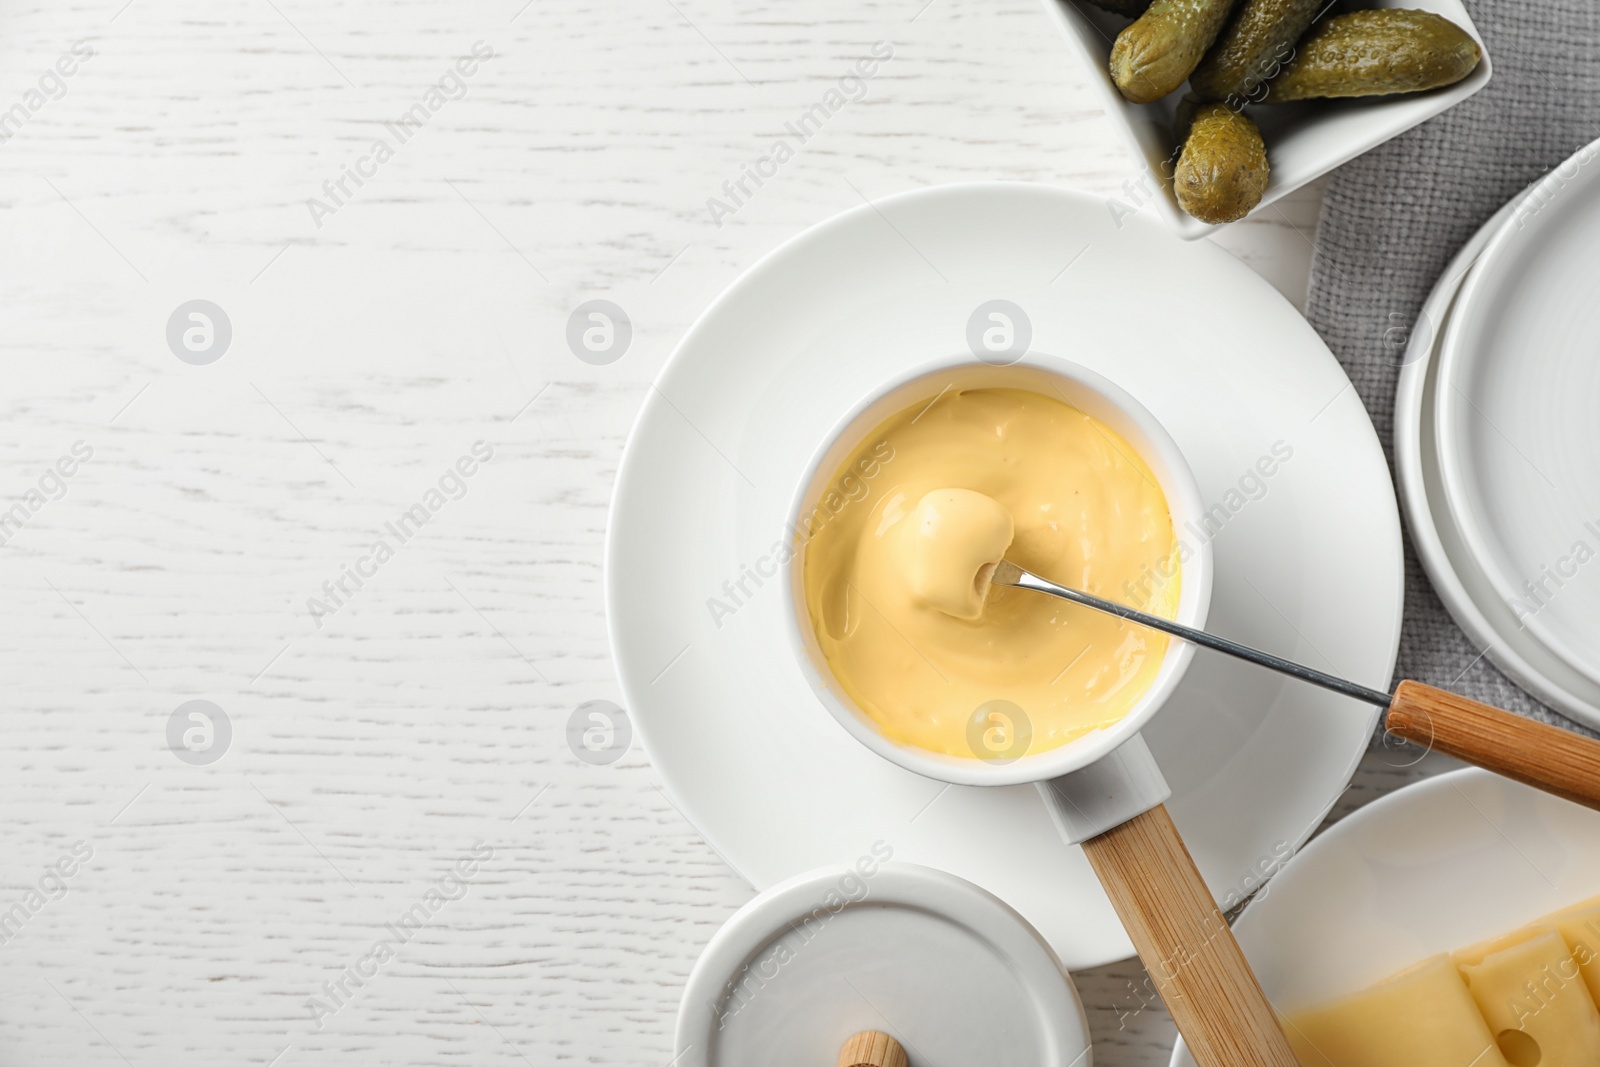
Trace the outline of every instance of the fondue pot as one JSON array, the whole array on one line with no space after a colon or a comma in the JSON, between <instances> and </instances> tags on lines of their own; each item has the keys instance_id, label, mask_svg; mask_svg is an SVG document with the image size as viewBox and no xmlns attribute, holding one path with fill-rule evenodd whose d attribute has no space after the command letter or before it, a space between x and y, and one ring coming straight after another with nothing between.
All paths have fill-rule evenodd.
<instances>
[{"instance_id":1,"label":"fondue pot","mask_svg":"<svg viewBox=\"0 0 1600 1067\"><path fill-rule=\"evenodd\" d=\"M1171 640L1155 680L1123 719L1059 747L1028 753L1011 723L996 721L1002 743L971 758L935 753L887 738L834 678L818 644L803 591L805 542L816 521L825 520L834 474L878 426L895 414L954 391L983 388L1021 389L1060 399L1110 427L1136 450L1161 483L1175 530L1202 519L1202 497L1184 457L1159 422L1133 398L1099 374L1065 361L1032 353L1016 364L995 367L963 356L921 366L883 386L843 419L813 456L788 515L795 543L785 585L792 636L803 671L821 703L852 736L885 759L927 778L967 786L1036 785L1065 841L1082 848L1200 1067L1295 1067L1296 1062L1272 1009L1164 806L1171 792L1140 734L1177 687L1194 653L1193 644ZM1193 547L1182 562L1177 621L1198 628L1205 624L1211 589L1211 556L1209 543Z\"/></svg>"}]
</instances>

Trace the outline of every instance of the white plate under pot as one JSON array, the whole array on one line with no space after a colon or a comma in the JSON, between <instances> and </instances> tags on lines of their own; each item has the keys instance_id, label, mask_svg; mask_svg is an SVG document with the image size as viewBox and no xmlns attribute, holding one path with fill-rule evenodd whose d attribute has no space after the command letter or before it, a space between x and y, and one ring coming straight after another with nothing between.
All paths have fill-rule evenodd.
<instances>
[{"instance_id":1,"label":"white plate under pot","mask_svg":"<svg viewBox=\"0 0 1600 1067\"><path fill-rule=\"evenodd\" d=\"M1521 198L1491 238L1463 286L1440 347L1435 431L1445 500L1468 549L1518 623L1575 670L1600 686L1600 416L1600 359L1595 356L1600 330L1600 170L1589 164L1600 149L1598 142L1553 171Z\"/></svg>"},{"instance_id":2,"label":"white plate under pot","mask_svg":"<svg viewBox=\"0 0 1600 1067\"><path fill-rule=\"evenodd\" d=\"M646 398L619 471L605 555L608 623L628 707L667 793L725 859L759 889L820 865L851 862L880 840L900 859L945 870L978 884L1021 912L1073 970L1130 956L1131 945L1081 851L1063 844L1035 788L944 786L889 764L852 739L817 701L793 655L777 575L787 509L816 447L858 399L906 369L965 347L974 313L1000 299L1021 311L1033 349L1066 357L1111 379L1149 409L1179 445L1216 517L1211 628L1378 687L1389 682L1398 640L1402 588L1398 519L1386 465L1364 410L1339 366L1306 321L1263 280L1215 245L1178 241L1152 217L1112 221L1099 198L1025 184L987 183L922 190L864 205L815 227L771 253L718 297L686 335ZM1169 806L1213 892L1224 901L1247 894L1318 825L1366 749L1377 711L1228 659L1200 654L1145 736L1175 793Z\"/></svg>"},{"instance_id":3,"label":"white plate under pot","mask_svg":"<svg viewBox=\"0 0 1600 1067\"><path fill-rule=\"evenodd\" d=\"M1439 347L1464 279L1498 227L1513 215L1519 201L1512 201L1466 243L1432 290L1410 332L1398 381L1394 413L1394 439L1397 480L1409 534L1421 562L1447 611L1475 646L1485 650L1485 657L1517 684L1548 705L1578 721L1600 729L1600 686L1565 662L1520 623L1472 555L1446 503L1440 477L1435 421Z\"/></svg>"}]
</instances>

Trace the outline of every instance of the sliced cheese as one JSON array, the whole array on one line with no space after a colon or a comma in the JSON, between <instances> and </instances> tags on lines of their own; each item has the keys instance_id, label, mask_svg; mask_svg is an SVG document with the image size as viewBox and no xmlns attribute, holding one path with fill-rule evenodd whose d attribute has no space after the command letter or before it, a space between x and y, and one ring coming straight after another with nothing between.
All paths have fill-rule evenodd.
<instances>
[{"instance_id":1,"label":"sliced cheese","mask_svg":"<svg viewBox=\"0 0 1600 1067\"><path fill-rule=\"evenodd\" d=\"M1547 919L1542 919L1534 923L1516 930L1456 951L1450 954L1458 969L1479 964L1489 956L1523 944L1539 934L1555 928L1547 924Z\"/></svg>"},{"instance_id":2,"label":"sliced cheese","mask_svg":"<svg viewBox=\"0 0 1600 1067\"><path fill-rule=\"evenodd\" d=\"M1550 916L1545 922L1559 931L1572 951L1593 1000L1600 1006L1600 900L1590 900Z\"/></svg>"},{"instance_id":3,"label":"sliced cheese","mask_svg":"<svg viewBox=\"0 0 1600 1067\"><path fill-rule=\"evenodd\" d=\"M1520 943L1486 954L1481 962L1460 967L1472 995L1506 1059L1515 1067L1594 1067L1600 1063L1600 1018L1567 942L1553 929L1527 937Z\"/></svg>"},{"instance_id":4,"label":"sliced cheese","mask_svg":"<svg viewBox=\"0 0 1600 1067\"><path fill-rule=\"evenodd\" d=\"M1451 955L1459 967L1481 963L1487 956L1526 942L1539 933L1554 930L1562 935L1582 973L1592 999L1600 1008L1600 898L1592 898L1540 918L1512 932L1455 952Z\"/></svg>"},{"instance_id":5,"label":"sliced cheese","mask_svg":"<svg viewBox=\"0 0 1600 1067\"><path fill-rule=\"evenodd\" d=\"M1333 1003L1289 1016L1285 1030L1303 1067L1509 1067L1453 961L1440 954L1365 991Z\"/></svg>"}]
</instances>

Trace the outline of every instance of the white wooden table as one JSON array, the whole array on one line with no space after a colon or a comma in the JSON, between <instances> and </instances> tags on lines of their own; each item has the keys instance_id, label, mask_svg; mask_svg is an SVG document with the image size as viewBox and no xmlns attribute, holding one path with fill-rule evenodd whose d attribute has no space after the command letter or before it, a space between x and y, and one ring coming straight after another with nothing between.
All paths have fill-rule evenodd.
<instances>
[{"instance_id":1,"label":"white wooden table","mask_svg":"<svg viewBox=\"0 0 1600 1067\"><path fill-rule=\"evenodd\" d=\"M0 894L0 1064L667 1064L679 988L714 928L751 894L667 803L637 747L612 766L585 765L568 750L566 720L582 701L618 698L603 625L601 550L607 503L625 433L651 379L685 326L740 270L797 230L869 198L936 183L1003 176L1115 194L1135 170L1036 0L614 0L17 0L0 11L1 398L0 579L5 589L1 801L6 830ZM894 46L877 77L726 219L706 205L878 40ZM1160 1008L1130 1011L1134 963L1081 975L1103 1065L1165 1063L1171 1028ZM1314 190L1230 231L1222 240L1298 300L1317 213ZM609 366L580 362L564 341L569 313L589 298L615 301L634 324L630 349ZM168 733L203 749L207 722L177 711L191 699L214 703L208 765L180 760ZM1373 761L1352 803L1403 778ZM191 300L209 300L223 316L189 320Z\"/></svg>"}]
</instances>

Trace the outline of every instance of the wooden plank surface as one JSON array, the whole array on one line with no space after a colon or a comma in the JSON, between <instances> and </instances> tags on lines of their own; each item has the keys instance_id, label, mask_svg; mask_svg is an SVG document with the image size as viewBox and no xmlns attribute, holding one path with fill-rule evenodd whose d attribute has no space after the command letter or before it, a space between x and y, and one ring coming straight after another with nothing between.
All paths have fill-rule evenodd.
<instances>
[{"instance_id":1,"label":"wooden plank surface","mask_svg":"<svg viewBox=\"0 0 1600 1067\"><path fill-rule=\"evenodd\" d=\"M584 701L619 698L604 631L600 566L606 507L625 433L652 377L686 325L740 271L797 230L873 196L963 179L1020 178L1115 195L1135 170L1045 14L1033 0L822 0L805 6L725 0L323 0L19 0L0 11L0 233L3 245L0 505L26 512L0 534L4 613L1 912L20 904L24 916L0 935L0 1061L23 1063L667 1064L680 986L702 944L751 893L665 801L637 747L608 767L580 762L567 743L567 718ZM1158 1007L1129 1012L1136 964L1081 975L1103 1065L1165 1063L1171 1028ZM878 41L894 51L865 89L727 218L706 206ZM1222 238L1293 297L1303 289L1317 204L1313 189ZM631 347L609 366L579 361L564 340L570 311L590 298L615 301L633 322ZM232 336L215 363L185 363L169 342L169 318L194 299L220 307ZM220 707L232 731L221 759L200 767L177 758L168 735L204 725L177 710L194 699ZM29 896L80 841L91 856L45 895ZM1373 766L1357 782L1363 796L1407 777Z\"/></svg>"}]
</instances>

